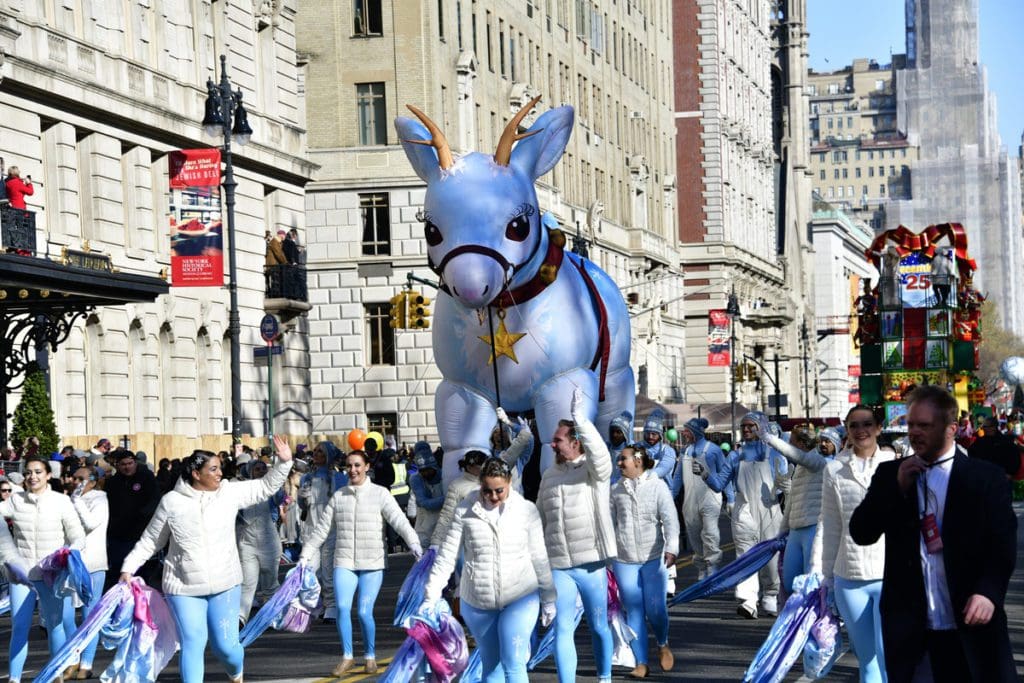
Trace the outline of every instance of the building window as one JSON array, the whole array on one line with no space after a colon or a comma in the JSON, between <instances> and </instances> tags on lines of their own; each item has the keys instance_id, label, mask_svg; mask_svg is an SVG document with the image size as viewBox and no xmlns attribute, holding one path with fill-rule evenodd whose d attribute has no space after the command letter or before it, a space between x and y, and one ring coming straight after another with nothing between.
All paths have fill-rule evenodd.
<instances>
[{"instance_id":1,"label":"building window","mask_svg":"<svg viewBox=\"0 0 1024 683\"><path fill-rule=\"evenodd\" d=\"M486 47L487 63L488 69L492 72L494 71L493 62L492 30L491 11L486 11L486 25L485 29L486 39Z\"/></svg>"},{"instance_id":2,"label":"building window","mask_svg":"<svg viewBox=\"0 0 1024 683\"><path fill-rule=\"evenodd\" d=\"M396 413L367 413L368 432L377 431L385 437L392 436L395 438L396 444L399 443L397 430L398 426L398 419Z\"/></svg>"},{"instance_id":3,"label":"building window","mask_svg":"<svg viewBox=\"0 0 1024 683\"><path fill-rule=\"evenodd\" d=\"M851 198L855 197L854 192L854 186L850 185L848 186L847 187L847 196Z\"/></svg>"},{"instance_id":4,"label":"building window","mask_svg":"<svg viewBox=\"0 0 1024 683\"><path fill-rule=\"evenodd\" d=\"M844 196L844 187L840 185L837 190L837 194L838 198L843 198Z\"/></svg>"},{"instance_id":5,"label":"building window","mask_svg":"<svg viewBox=\"0 0 1024 683\"><path fill-rule=\"evenodd\" d=\"M886 192L886 189L884 184L883 184L879 186L880 188L880 194L881 196L885 196Z\"/></svg>"},{"instance_id":6,"label":"building window","mask_svg":"<svg viewBox=\"0 0 1024 683\"><path fill-rule=\"evenodd\" d=\"M862 196L867 197L868 195L868 186L863 184L862 189Z\"/></svg>"},{"instance_id":7,"label":"building window","mask_svg":"<svg viewBox=\"0 0 1024 683\"><path fill-rule=\"evenodd\" d=\"M847 179L848 177L848 170L847 168L843 168L842 171L842 177L843 179Z\"/></svg>"},{"instance_id":8,"label":"building window","mask_svg":"<svg viewBox=\"0 0 1024 683\"><path fill-rule=\"evenodd\" d=\"M860 167L856 167L855 170L855 177L860 179L862 175L862 171Z\"/></svg>"},{"instance_id":9,"label":"building window","mask_svg":"<svg viewBox=\"0 0 1024 683\"><path fill-rule=\"evenodd\" d=\"M390 245L390 231L389 198L387 194L381 193L359 194L361 219L363 228L362 239L362 255L387 255L391 254Z\"/></svg>"},{"instance_id":10,"label":"building window","mask_svg":"<svg viewBox=\"0 0 1024 683\"><path fill-rule=\"evenodd\" d=\"M387 132L385 86L384 82L357 84L357 105L359 121L359 145L383 145L387 143Z\"/></svg>"},{"instance_id":11,"label":"building window","mask_svg":"<svg viewBox=\"0 0 1024 683\"><path fill-rule=\"evenodd\" d=\"M853 128L853 117L848 115L847 120L847 127L849 128Z\"/></svg>"},{"instance_id":12,"label":"building window","mask_svg":"<svg viewBox=\"0 0 1024 683\"><path fill-rule=\"evenodd\" d=\"M840 177L840 171L837 167L833 170L834 172L834 176L833 174L834 179L839 179Z\"/></svg>"},{"instance_id":13,"label":"building window","mask_svg":"<svg viewBox=\"0 0 1024 683\"><path fill-rule=\"evenodd\" d=\"M875 173L874 172L874 167L872 166L870 167L868 167L868 176L870 177L874 177Z\"/></svg>"},{"instance_id":14,"label":"building window","mask_svg":"<svg viewBox=\"0 0 1024 683\"><path fill-rule=\"evenodd\" d=\"M878 173L879 177L884 177L885 175L885 166L881 165L878 168Z\"/></svg>"},{"instance_id":15,"label":"building window","mask_svg":"<svg viewBox=\"0 0 1024 683\"><path fill-rule=\"evenodd\" d=\"M438 23L438 27L439 37L441 41L445 41L444 16L444 11L443 0L437 0Z\"/></svg>"},{"instance_id":16,"label":"building window","mask_svg":"<svg viewBox=\"0 0 1024 683\"><path fill-rule=\"evenodd\" d=\"M825 180L826 178L826 171L823 169L821 169L820 172L820 180Z\"/></svg>"},{"instance_id":17,"label":"building window","mask_svg":"<svg viewBox=\"0 0 1024 683\"><path fill-rule=\"evenodd\" d=\"M365 304L366 334L366 361L368 365L395 365L395 351L394 347L395 335L394 329L390 325L390 303L383 303Z\"/></svg>"},{"instance_id":18,"label":"building window","mask_svg":"<svg viewBox=\"0 0 1024 683\"><path fill-rule=\"evenodd\" d=\"M381 0L354 0L354 11L353 15L354 23L354 34L359 36L382 35L382 21Z\"/></svg>"},{"instance_id":19,"label":"building window","mask_svg":"<svg viewBox=\"0 0 1024 683\"><path fill-rule=\"evenodd\" d=\"M902 148L901 151L901 158L906 158L907 154L907 150L906 148Z\"/></svg>"}]
</instances>

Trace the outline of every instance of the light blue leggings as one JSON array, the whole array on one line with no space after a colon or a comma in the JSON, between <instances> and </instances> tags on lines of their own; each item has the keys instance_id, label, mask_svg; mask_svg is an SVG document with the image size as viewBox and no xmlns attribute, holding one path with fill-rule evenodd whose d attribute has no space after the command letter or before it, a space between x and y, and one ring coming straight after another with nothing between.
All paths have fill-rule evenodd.
<instances>
[{"instance_id":1,"label":"light blue leggings","mask_svg":"<svg viewBox=\"0 0 1024 683\"><path fill-rule=\"evenodd\" d=\"M797 576L811 572L812 548L817 525L809 525L790 530L784 553L782 573L783 586L787 594L791 594L794 580Z\"/></svg>"},{"instance_id":2,"label":"light blue leggings","mask_svg":"<svg viewBox=\"0 0 1024 683\"><path fill-rule=\"evenodd\" d=\"M613 643L607 615L607 577L604 562L595 562L565 569L552 569L553 581L557 592L555 625L555 660L560 683L573 683L577 676L577 655L574 642L576 603L577 593L581 596L587 623L591 633L596 662L598 679L610 680Z\"/></svg>"},{"instance_id":3,"label":"light blue leggings","mask_svg":"<svg viewBox=\"0 0 1024 683\"><path fill-rule=\"evenodd\" d=\"M186 683L201 683L204 679L204 653L207 641L211 640L214 655L222 662L229 676L234 679L242 674L244 653L239 641L239 610L241 587L237 585L232 588L217 594L205 596L166 595L178 629L181 646L179 667L182 681Z\"/></svg>"},{"instance_id":4,"label":"light blue leggings","mask_svg":"<svg viewBox=\"0 0 1024 683\"><path fill-rule=\"evenodd\" d=\"M9 653L9 679L16 681L20 679L28 652L28 637L36 604L36 596L27 586L11 583L10 588L10 597L12 626ZM52 588L47 587L41 580L32 582L39 595L40 616L47 629L49 650L51 657L62 647L67 637L63 621L64 603L70 601L55 596Z\"/></svg>"},{"instance_id":5,"label":"light blue leggings","mask_svg":"<svg viewBox=\"0 0 1024 683\"><path fill-rule=\"evenodd\" d=\"M337 608L337 628L345 658L353 658L352 604L357 588L359 593L357 612L361 627L364 642L366 658L375 659L375 623L373 615L374 604L382 584L384 574L383 570L351 570L335 566L333 576Z\"/></svg>"},{"instance_id":6,"label":"light blue leggings","mask_svg":"<svg viewBox=\"0 0 1024 683\"><path fill-rule=\"evenodd\" d=\"M499 610L481 610L464 601L461 604L461 613L480 650L482 665L482 682L487 683L499 683L505 681L512 683L523 683L529 680L526 666L530 655L530 636L537 621L539 610L539 597L536 590Z\"/></svg>"},{"instance_id":7,"label":"light blue leggings","mask_svg":"<svg viewBox=\"0 0 1024 683\"><path fill-rule=\"evenodd\" d=\"M613 569L618 585L620 598L625 609L627 624L638 635L630 644L638 663L648 664L648 640L647 621L650 621L658 646L666 645L668 639L669 621L664 589L667 573L664 563L660 557L642 564L614 562Z\"/></svg>"},{"instance_id":8,"label":"light blue leggings","mask_svg":"<svg viewBox=\"0 0 1024 683\"><path fill-rule=\"evenodd\" d=\"M882 580L849 580L836 576L834 580L835 586L835 602L844 621L859 664L861 683L886 683L887 679L885 665L879 605L882 586Z\"/></svg>"},{"instance_id":9,"label":"light blue leggings","mask_svg":"<svg viewBox=\"0 0 1024 683\"><path fill-rule=\"evenodd\" d=\"M92 591L92 596L90 601L82 607L80 624L97 604L102 597L106 571L90 572ZM77 629L73 600L66 600L63 620L66 637L71 637ZM80 668L91 670L99 640L98 633L82 652L80 659Z\"/></svg>"}]
</instances>

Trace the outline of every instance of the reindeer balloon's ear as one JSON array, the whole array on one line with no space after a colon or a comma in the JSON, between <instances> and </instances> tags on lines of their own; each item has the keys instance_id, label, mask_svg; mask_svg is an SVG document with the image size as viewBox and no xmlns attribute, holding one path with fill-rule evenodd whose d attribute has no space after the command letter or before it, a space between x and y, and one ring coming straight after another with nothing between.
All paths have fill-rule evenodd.
<instances>
[{"instance_id":1,"label":"reindeer balloon's ear","mask_svg":"<svg viewBox=\"0 0 1024 683\"><path fill-rule=\"evenodd\" d=\"M563 106L543 113L528 130L525 137L519 139L512 150L510 164L534 180L542 176L553 168L562 155L571 135L574 119L574 109L570 106Z\"/></svg>"},{"instance_id":2,"label":"reindeer balloon's ear","mask_svg":"<svg viewBox=\"0 0 1024 683\"><path fill-rule=\"evenodd\" d=\"M397 117L394 122L397 133L407 157L417 175L424 181L428 183L438 179L442 170L450 168L454 162L447 140L438 127L423 112L410 105L406 105L416 115L419 121L405 117Z\"/></svg>"}]
</instances>

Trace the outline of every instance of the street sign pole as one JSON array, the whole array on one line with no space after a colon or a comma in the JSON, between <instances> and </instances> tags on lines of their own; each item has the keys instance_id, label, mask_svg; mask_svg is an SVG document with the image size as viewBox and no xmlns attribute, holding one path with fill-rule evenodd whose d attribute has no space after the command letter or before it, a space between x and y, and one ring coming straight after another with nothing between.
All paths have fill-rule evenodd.
<instances>
[{"instance_id":1,"label":"street sign pole","mask_svg":"<svg viewBox=\"0 0 1024 683\"><path fill-rule=\"evenodd\" d=\"M268 314L262 318L260 325L260 333L267 346L267 367L268 373L267 377L268 387L267 424L267 432L271 445L273 440L274 432L273 368L274 340L278 338L280 331L279 322L275 316Z\"/></svg>"},{"instance_id":2,"label":"street sign pole","mask_svg":"<svg viewBox=\"0 0 1024 683\"><path fill-rule=\"evenodd\" d=\"M273 375L273 352L272 354L273 341L269 341L267 344L268 396L268 413L267 417L268 431L268 435L271 445L273 444L274 430L274 416Z\"/></svg>"}]
</instances>

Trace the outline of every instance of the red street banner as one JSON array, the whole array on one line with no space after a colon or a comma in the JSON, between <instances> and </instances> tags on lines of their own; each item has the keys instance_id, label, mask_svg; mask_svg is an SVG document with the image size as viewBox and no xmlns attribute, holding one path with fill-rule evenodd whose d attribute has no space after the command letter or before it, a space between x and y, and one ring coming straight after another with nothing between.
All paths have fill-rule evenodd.
<instances>
[{"instance_id":1,"label":"red street banner","mask_svg":"<svg viewBox=\"0 0 1024 683\"><path fill-rule=\"evenodd\" d=\"M169 211L172 271L172 287L223 286L223 246L220 197L220 150L215 148L173 151L169 153L169 184L170 196Z\"/></svg>"},{"instance_id":2,"label":"red street banner","mask_svg":"<svg viewBox=\"0 0 1024 683\"><path fill-rule=\"evenodd\" d=\"M728 367L730 363L730 322L728 314L725 310L718 309L709 311L708 347L708 365L714 367Z\"/></svg>"}]
</instances>

